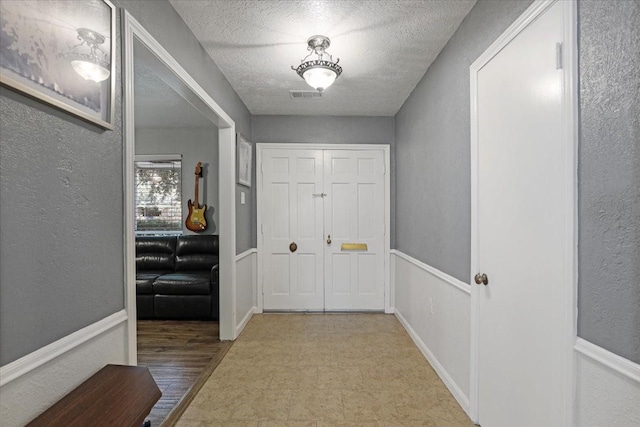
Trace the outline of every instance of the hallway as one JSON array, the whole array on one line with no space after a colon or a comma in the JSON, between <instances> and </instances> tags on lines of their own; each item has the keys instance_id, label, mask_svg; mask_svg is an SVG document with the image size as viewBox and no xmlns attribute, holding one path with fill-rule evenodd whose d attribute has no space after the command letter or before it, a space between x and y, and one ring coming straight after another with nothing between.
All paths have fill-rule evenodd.
<instances>
[{"instance_id":1,"label":"hallway","mask_svg":"<svg viewBox=\"0 0 640 427\"><path fill-rule=\"evenodd\" d=\"M408 426L468 427L473 425L394 316L381 314L256 314L177 423L181 427L228 426Z\"/></svg>"}]
</instances>

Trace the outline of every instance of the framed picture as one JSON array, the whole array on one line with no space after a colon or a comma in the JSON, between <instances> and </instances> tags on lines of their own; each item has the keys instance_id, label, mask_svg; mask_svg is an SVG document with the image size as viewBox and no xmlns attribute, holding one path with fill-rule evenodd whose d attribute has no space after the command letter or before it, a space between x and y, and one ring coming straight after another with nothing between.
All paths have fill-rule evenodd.
<instances>
[{"instance_id":1,"label":"framed picture","mask_svg":"<svg viewBox=\"0 0 640 427\"><path fill-rule=\"evenodd\" d=\"M247 187L251 187L252 147L251 143L245 139L238 132L237 137L237 155L238 183Z\"/></svg>"},{"instance_id":2,"label":"framed picture","mask_svg":"<svg viewBox=\"0 0 640 427\"><path fill-rule=\"evenodd\" d=\"M107 0L85 0L80 3L76 0L23 0L0 2L0 37L3 41L0 45L0 84L25 94L106 129L113 129L113 104L115 84L115 6Z\"/></svg>"}]
</instances>

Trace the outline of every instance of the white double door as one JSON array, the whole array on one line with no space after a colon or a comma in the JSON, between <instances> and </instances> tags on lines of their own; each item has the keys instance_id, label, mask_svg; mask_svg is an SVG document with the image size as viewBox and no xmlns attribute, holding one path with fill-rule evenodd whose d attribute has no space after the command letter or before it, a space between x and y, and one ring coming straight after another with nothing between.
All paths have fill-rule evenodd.
<instances>
[{"instance_id":1,"label":"white double door","mask_svg":"<svg viewBox=\"0 0 640 427\"><path fill-rule=\"evenodd\" d=\"M383 310L385 299L385 154L383 149L346 150L320 149L262 149L262 187L259 191L259 208L260 212L259 237L262 241L262 285L265 310L310 310L314 311L367 310Z\"/></svg>"}]
</instances>

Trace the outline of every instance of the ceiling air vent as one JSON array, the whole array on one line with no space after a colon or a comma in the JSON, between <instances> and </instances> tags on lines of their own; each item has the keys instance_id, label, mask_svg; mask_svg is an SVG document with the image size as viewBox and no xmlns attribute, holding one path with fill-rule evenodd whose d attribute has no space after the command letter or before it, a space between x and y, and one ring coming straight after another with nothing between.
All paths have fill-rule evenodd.
<instances>
[{"instance_id":1,"label":"ceiling air vent","mask_svg":"<svg viewBox=\"0 0 640 427\"><path fill-rule=\"evenodd\" d=\"M294 99L302 99L319 98L323 95L319 92L314 90L290 90L289 93L291 98Z\"/></svg>"}]
</instances>

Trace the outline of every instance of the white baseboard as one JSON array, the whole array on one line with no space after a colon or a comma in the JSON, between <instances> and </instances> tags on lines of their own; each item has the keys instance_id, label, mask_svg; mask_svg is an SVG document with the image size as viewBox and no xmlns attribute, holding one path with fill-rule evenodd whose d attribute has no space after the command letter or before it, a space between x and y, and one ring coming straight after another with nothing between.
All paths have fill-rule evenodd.
<instances>
[{"instance_id":1,"label":"white baseboard","mask_svg":"<svg viewBox=\"0 0 640 427\"><path fill-rule=\"evenodd\" d=\"M97 336L104 333L127 320L126 310L122 310L58 340L0 368L0 387L30 372L57 357L65 353L70 351Z\"/></svg>"},{"instance_id":2,"label":"white baseboard","mask_svg":"<svg viewBox=\"0 0 640 427\"><path fill-rule=\"evenodd\" d=\"M425 357L431 364L454 397L468 415L470 411L470 294L469 286L445 273L440 271L395 249L391 261L393 274L392 282L395 288L394 313Z\"/></svg>"},{"instance_id":3,"label":"white baseboard","mask_svg":"<svg viewBox=\"0 0 640 427\"><path fill-rule=\"evenodd\" d=\"M447 387L453 396L467 414L469 413L469 399L460 388L438 360L399 311L395 310L395 315L407 331L416 345L434 369L440 378Z\"/></svg>"},{"instance_id":4,"label":"white baseboard","mask_svg":"<svg viewBox=\"0 0 640 427\"><path fill-rule=\"evenodd\" d=\"M236 256L236 292L234 314L234 319L237 323L235 326L235 335L233 339L237 338L244 328L256 310L256 278L257 248L252 248ZM241 320L236 320L245 312Z\"/></svg>"},{"instance_id":5,"label":"white baseboard","mask_svg":"<svg viewBox=\"0 0 640 427\"><path fill-rule=\"evenodd\" d=\"M2 368L12 368L9 372L11 381L6 381L0 388L0 424L4 427L23 426L107 364L127 364L127 336L126 317L119 312L30 354L30 355Z\"/></svg>"},{"instance_id":6,"label":"white baseboard","mask_svg":"<svg viewBox=\"0 0 640 427\"><path fill-rule=\"evenodd\" d=\"M237 338L246 326L255 312L257 308L258 307L252 307L246 314L236 327L236 336Z\"/></svg>"}]
</instances>

